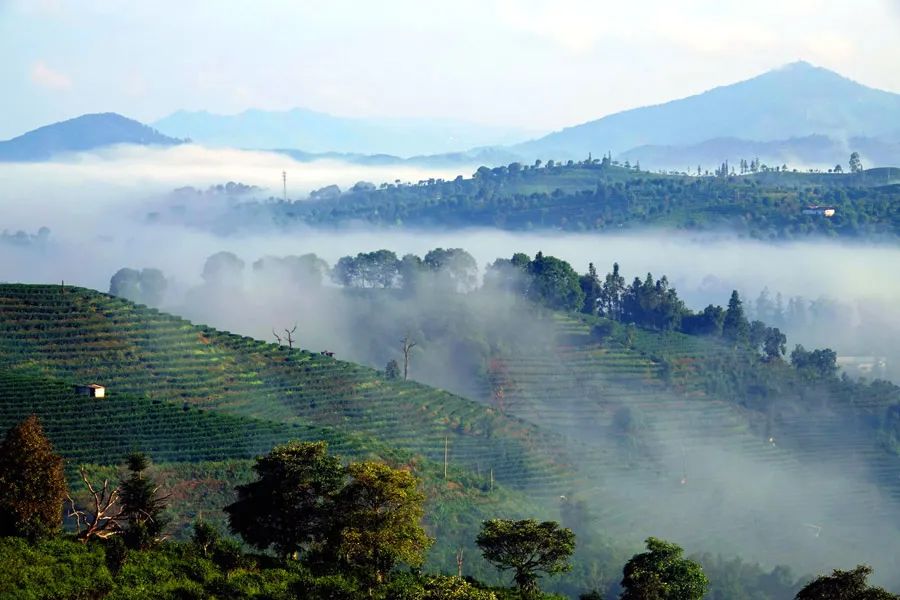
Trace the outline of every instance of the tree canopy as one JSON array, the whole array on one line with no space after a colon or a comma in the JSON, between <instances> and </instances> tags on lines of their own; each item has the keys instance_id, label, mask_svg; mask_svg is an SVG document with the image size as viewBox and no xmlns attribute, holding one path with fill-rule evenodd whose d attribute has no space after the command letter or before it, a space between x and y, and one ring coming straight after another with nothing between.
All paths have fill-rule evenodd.
<instances>
[{"instance_id":1,"label":"tree canopy","mask_svg":"<svg viewBox=\"0 0 900 600\"><path fill-rule=\"evenodd\" d=\"M873 569L865 565L859 565L850 571L834 570L831 575L823 575L810 582L797 593L795 600L895 600L900 599L900 595L893 594L879 587L869 586L867 582L868 577L873 573Z\"/></svg>"},{"instance_id":2,"label":"tree canopy","mask_svg":"<svg viewBox=\"0 0 900 600\"><path fill-rule=\"evenodd\" d=\"M673 543L651 537L646 540L647 551L633 556L625 565L621 585L623 589L619 600L699 600L704 596L709 585L709 580L698 563L683 557L683 548Z\"/></svg>"},{"instance_id":3,"label":"tree canopy","mask_svg":"<svg viewBox=\"0 0 900 600\"><path fill-rule=\"evenodd\" d=\"M63 467L63 459L55 453L37 417L33 415L8 430L0 446L0 536L11 535L35 539L54 533L60 528L62 520L62 504L68 492Z\"/></svg>"},{"instance_id":4,"label":"tree canopy","mask_svg":"<svg viewBox=\"0 0 900 600\"><path fill-rule=\"evenodd\" d=\"M258 476L257 480L237 487L237 500L223 509L228 515L230 528L250 545L260 549L273 548L279 555L286 556L312 549L324 540L330 526L333 510L333 499L343 484L344 474L339 459L328 454L326 442L292 442L276 447L266 455L257 459L253 469Z\"/></svg>"},{"instance_id":5,"label":"tree canopy","mask_svg":"<svg viewBox=\"0 0 900 600\"><path fill-rule=\"evenodd\" d=\"M501 519L493 519L484 522L476 541L485 559L492 563L500 570L512 570L515 583L523 596L532 597L538 592L537 581L541 572L551 575L565 572L571 569L569 559L575 550L575 535L570 529L562 528L555 522L541 522L531 519L518 521Z\"/></svg>"}]
</instances>

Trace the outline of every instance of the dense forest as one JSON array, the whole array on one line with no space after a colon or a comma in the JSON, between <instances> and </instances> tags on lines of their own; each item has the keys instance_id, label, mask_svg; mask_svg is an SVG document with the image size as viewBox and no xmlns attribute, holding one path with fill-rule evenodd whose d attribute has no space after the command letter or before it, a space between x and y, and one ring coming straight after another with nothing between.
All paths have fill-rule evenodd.
<instances>
[{"instance_id":1,"label":"dense forest","mask_svg":"<svg viewBox=\"0 0 900 600\"><path fill-rule=\"evenodd\" d=\"M342 192L336 185L312 192L309 200L250 202L238 203L217 227L226 230L252 223L289 225L300 223L325 227L362 223L370 225L416 227L495 227L512 230L553 229L569 231L614 231L626 228L657 226L689 230L733 230L743 235L766 240L782 240L817 235L894 239L900 234L899 169L887 168L864 170L860 166L822 172L796 172L785 165L773 168L742 160L740 172L724 163L711 172L672 174L641 171L638 165L620 165L606 158L564 163L536 161L533 165L511 164L494 168L480 167L471 178L431 179L414 183L395 182L376 185L362 181ZM823 214L825 208L834 209L834 214Z\"/></svg>"}]
</instances>

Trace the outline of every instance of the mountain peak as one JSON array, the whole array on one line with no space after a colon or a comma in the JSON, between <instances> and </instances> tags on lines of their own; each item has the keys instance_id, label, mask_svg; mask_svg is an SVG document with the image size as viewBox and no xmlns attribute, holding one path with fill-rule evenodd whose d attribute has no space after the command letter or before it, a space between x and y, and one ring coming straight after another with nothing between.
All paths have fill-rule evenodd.
<instances>
[{"instance_id":1,"label":"mountain peak","mask_svg":"<svg viewBox=\"0 0 900 600\"><path fill-rule=\"evenodd\" d=\"M690 145L717 138L733 138L759 142L822 135L838 139L857 137L879 138L899 134L896 123L900 122L900 95L867 87L830 70L799 60L768 71L752 78L667 103L628 110L553 133L540 139L517 146L514 150L530 158L572 159L608 150L619 153L647 145L671 146Z\"/></svg>"},{"instance_id":2,"label":"mountain peak","mask_svg":"<svg viewBox=\"0 0 900 600\"><path fill-rule=\"evenodd\" d=\"M87 114L39 128L7 141L0 143L0 160L11 161L25 161L44 160L58 153L84 151L113 144L164 145L180 144L180 140L163 135L156 130L139 122L116 113L108 112Z\"/></svg>"}]
</instances>

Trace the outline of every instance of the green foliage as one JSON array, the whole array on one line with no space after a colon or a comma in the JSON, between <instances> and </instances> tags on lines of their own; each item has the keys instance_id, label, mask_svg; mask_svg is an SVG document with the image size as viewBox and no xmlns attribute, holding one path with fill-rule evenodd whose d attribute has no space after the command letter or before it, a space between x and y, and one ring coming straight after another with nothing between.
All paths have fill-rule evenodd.
<instances>
[{"instance_id":1,"label":"green foliage","mask_svg":"<svg viewBox=\"0 0 900 600\"><path fill-rule=\"evenodd\" d=\"M670 287L668 280L665 276L655 281L649 272L642 283L639 278L635 278L631 286L624 291L621 300L622 320L645 327L665 331L679 329L685 310L683 303L678 297L675 289Z\"/></svg>"},{"instance_id":2,"label":"green foliage","mask_svg":"<svg viewBox=\"0 0 900 600\"><path fill-rule=\"evenodd\" d=\"M527 271L531 277L528 293L530 299L554 309L567 311L580 310L584 304L585 294L581 287L578 274L574 270L569 263L551 256L545 256L539 251L534 259L528 266Z\"/></svg>"},{"instance_id":3,"label":"green foliage","mask_svg":"<svg viewBox=\"0 0 900 600\"><path fill-rule=\"evenodd\" d=\"M900 596L891 593L881 588L868 585L867 578L874 571L871 567L864 565L859 565L850 571L834 570L831 575L823 575L809 583L796 594L796 600L897 600Z\"/></svg>"},{"instance_id":4,"label":"green foliage","mask_svg":"<svg viewBox=\"0 0 900 600\"><path fill-rule=\"evenodd\" d=\"M421 566L425 558L425 553L433 541L426 534L422 526L425 496L419 489L419 482L410 472L393 468L382 463L364 462L351 464L346 468L350 480L339 493L334 508L335 525L338 529L335 536L337 557L367 581L381 583L398 562L412 566Z\"/></svg>"},{"instance_id":5,"label":"green foliage","mask_svg":"<svg viewBox=\"0 0 900 600\"><path fill-rule=\"evenodd\" d=\"M749 333L750 326L745 316L742 302L737 291L733 290L731 295L722 325L722 336L733 342L737 343L745 341Z\"/></svg>"},{"instance_id":6,"label":"green foliage","mask_svg":"<svg viewBox=\"0 0 900 600\"><path fill-rule=\"evenodd\" d=\"M398 363L395 359L391 359L387 364L385 368L385 377L390 380L399 380L401 377L401 373L400 368Z\"/></svg>"},{"instance_id":7,"label":"green foliage","mask_svg":"<svg viewBox=\"0 0 900 600\"><path fill-rule=\"evenodd\" d=\"M498 519L492 519L484 523L476 541L486 560L494 564L499 570L512 570L515 583L523 597L533 597L539 592L537 581L541 572L551 575L565 572L571 569L569 560L575 549L575 535L570 529L562 528L555 522L538 522L532 519L518 521Z\"/></svg>"},{"instance_id":8,"label":"green foliage","mask_svg":"<svg viewBox=\"0 0 900 600\"><path fill-rule=\"evenodd\" d=\"M145 473L151 463L145 454L132 452L127 458L128 476L119 483L119 496L122 509L122 517L126 522L123 533L123 537L127 546L132 549L143 549L151 547L159 541L168 522L168 518L164 514L167 497L160 494L158 485Z\"/></svg>"},{"instance_id":9,"label":"green foliage","mask_svg":"<svg viewBox=\"0 0 900 600\"><path fill-rule=\"evenodd\" d=\"M0 536L13 535L36 539L53 533L60 528L62 517L62 503L68 492L63 467L63 459L55 453L36 416L32 415L17 425L8 430L0 446Z\"/></svg>"},{"instance_id":10,"label":"green foliage","mask_svg":"<svg viewBox=\"0 0 900 600\"><path fill-rule=\"evenodd\" d=\"M791 363L794 368L808 378L824 378L829 379L835 376L838 368L836 363L837 355L833 350L827 348L808 351L801 345L797 345L790 355Z\"/></svg>"},{"instance_id":11,"label":"green foliage","mask_svg":"<svg viewBox=\"0 0 900 600\"><path fill-rule=\"evenodd\" d=\"M236 218L267 216L280 223L301 222L328 226L360 221L390 226L498 227L513 230L545 229L619 231L623 228L655 226L693 230L719 230L726 228L760 239L790 239L815 235L867 236L874 235L900 236L900 225L894 208L895 192L888 186L899 178L895 169L860 171L845 175L782 172L760 165L747 169L753 173L741 176L696 177L685 174L662 175L634 171L613 165L604 157L604 162L586 161L552 168L480 167L471 179L424 181L417 185L387 185L380 189L349 191L337 199L261 204L245 203L234 208ZM836 207L833 218L802 214L809 204Z\"/></svg>"},{"instance_id":12,"label":"green foliage","mask_svg":"<svg viewBox=\"0 0 900 600\"><path fill-rule=\"evenodd\" d=\"M22 538L10 537L0 537L0 595L6 600L92 600L103 597L114 588L112 575L106 566L102 547L96 544L84 544L61 538L51 539L32 544Z\"/></svg>"},{"instance_id":13,"label":"green foliage","mask_svg":"<svg viewBox=\"0 0 900 600\"><path fill-rule=\"evenodd\" d=\"M702 568L697 562L684 558L682 548L673 543L651 537L646 540L647 552L635 555L626 564L623 572L621 600L700 600L705 594L709 585L709 581Z\"/></svg>"},{"instance_id":14,"label":"green foliage","mask_svg":"<svg viewBox=\"0 0 900 600\"><path fill-rule=\"evenodd\" d=\"M237 487L237 500L225 508L232 532L238 534L249 544L260 549L273 548L281 557L313 549L323 542L334 517L333 498L343 484L343 470L338 459L328 454L326 442L292 442L274 448L269 454L258 459L253 468L258 477L256 481Z\"/></svg>"}]
</instances>

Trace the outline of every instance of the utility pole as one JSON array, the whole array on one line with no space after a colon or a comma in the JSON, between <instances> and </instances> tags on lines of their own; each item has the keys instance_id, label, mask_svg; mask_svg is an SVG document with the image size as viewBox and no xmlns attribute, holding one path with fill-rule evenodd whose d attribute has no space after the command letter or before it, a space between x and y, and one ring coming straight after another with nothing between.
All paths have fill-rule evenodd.
<instances>
[{"instance_id":1,"label":"utility pole","mask_svg":"<svg viewBox=\"0 0 900 600\"><path fill-rule=\"evenodd\" d=\"M285 202L287 201L286 186L286 171L282 171L283 185L283 198Z\"/></svg>"},{"instance_id":2,"label":"utility pole","mask_svg":"<svg viewBox=\"0 0 900 600\"><path fill-rule=\"evenodd\" d=\"M446 480L448 477L448 461L449 445L448 436L445 436L444 453L444 479Z\"/></svg>"},{"instance_id":3,"label":"utility pole","mask_svg":"<svg viewBox=\"0 0 900 600\"><path fill-rule=\"evenodd\" d=\"M456 559L458 570L458 577L462 579L463 557L463 548L458 548L456 552Z\"/></svg>"},{"instance_id":4,"label":"utility pole","mask_svg":"<svg viewBox=\"0 0 900 600\"><path fill-rule=\"evenodd\" d=\"M494 487L494 481L493 468L491 468L490 471L490 491L492 494Z\"/></svg>"}]
</instances>

